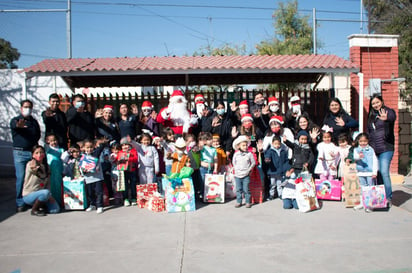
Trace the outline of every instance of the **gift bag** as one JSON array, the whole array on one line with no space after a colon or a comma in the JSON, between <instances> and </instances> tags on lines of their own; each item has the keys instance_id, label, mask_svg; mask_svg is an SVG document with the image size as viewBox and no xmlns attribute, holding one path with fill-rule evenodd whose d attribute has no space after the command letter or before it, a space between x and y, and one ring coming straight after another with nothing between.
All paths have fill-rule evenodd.
<instances>
[{"instance_id":1,"label":"gift bag","mask_svg":"<svg viewBox=\"0 0 412 273\"><path fill-rule=\"evenodd\" d=\"M73 179L73 180L69 177L63 177L63 196L64 206L66 210L82 210L87 208L87 200L85 188L85 183L83 178L79 179Z\"/></svg>"},{"instance_id":2,"label":"gift bag","mask_svg":"<svg viewBox=\"0 0 412 273\"><path fill-rule=\"evenodd\" d=\"M114 189L118 192L122 192L125 191L125 178L124 171L120 171L116 169L114 170L112 170L112 181L114 181L115 185Z\"/></svg>"},{"instance_id":3,"label":"gift bag","mask_svg":"<svg viewBox=\"0 0 412 273\"><path fill-rule=\"evenodd\" d=\"M296 199L296 190L295 179L293 179L289 178L282 182L282 199Z\"/></svg>"},{"instance_id":4,"label":"gift bag","mask_svg":"<svg viewBox=\"0 0 412 273\"><path fill-rule=\"evenodd\" d=\"M359 183L359 179L357 175L356 164L351 164L348 166L345 164L343 168L344 177L343 178L344 191L345 205L347 207L352 207L356 206L360 204L361 196L361 188Z\"/></svg>"},{"instance_id":5,"label":"gift bag","mask_svg":"<svg viewBox=\"0 0 412 273\"><path fill-rule=\"evenodd\" d=\"M299 178L295 180L296 188L296 199L299 209L299 211L304 212L306 212L314 210L319 209L319 206L318 201L316 195L316 189L314 184L312 180L304 179L301 178L303 177L299 177Z\"/></svg>"},{"instance_id":6,"label":"gift bag","mask_svg":"<svg viewBox=\"0 0 412 273\"><path fill-rule=\"evenodd\" d=\"M236 190L234 174L233 166L230 162L230 164L226 165L225 178L225 198L227 198L231 199L236 198Z\"/></svg>"},{"instance_id":7,"label":"gift bag","mask_svg":"<svg viewBox=\"0 0 412 273\"><path fill-rule=\"evenodd\" d=\"M363 186L361 187L362 193L362 199L364 208L373 209L382 208L386 208L387 204L385 189L384 185L377 185L373 186Z\"/></svg>"},{"instance_id":8,"label":"gift bag","mask_svg":"<svg viewBox=\"0 0 412 273\"><path fill-rule=\"evenodd\" d=\"M163 182L166 184L165 195L166 211L170 213L175 212L180 212L195 211L196 207L195 206L195 199L193 183L191 178L187 178L181 179L180 178L170 179L164 178Z\"/></svg>"},{"instance_id":9,"label":"gift bag","mask_svg":"<svg viewBox=\"0 0 412 273\"><path fill-rule=\"evenodd\" d=\"M99 159L90 155L83 154L80 159L79 162L79 167L83 174L84 173L95 173L96 171L98 160Z\"/></svg>"},{"instance_id":10,"label":"gift bag","mask_svg":"<svg viewBox=\"0 0 412 273\"><path fill-rule=\"evenodd\" d=\"M204 196L204 202L209 203L224 203L225 201L225 176L223 175L211 174L207 174L205 175Z\"/></svg>"},{"instance_id":11,"label":"gift bag","mask_svg":"<svg viewBox=\"0 0 412 273\"><path fill-rule=\"evenodd\" d=\"M317 179L315 180L316 190L316 194L318 199L327 200L341 200L342 190L342 182L338 180L325 180Z\"/></svg>"}]
</instances>

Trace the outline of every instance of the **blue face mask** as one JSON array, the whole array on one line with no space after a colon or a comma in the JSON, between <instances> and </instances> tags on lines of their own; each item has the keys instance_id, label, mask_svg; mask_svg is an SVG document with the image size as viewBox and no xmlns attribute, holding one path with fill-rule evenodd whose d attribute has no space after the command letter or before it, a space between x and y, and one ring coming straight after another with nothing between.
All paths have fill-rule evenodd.
<instances>
[{"instance_id":1,"label":"blue face mask","mask_svg":"<svg viewBox=\"0 0 412 273\"><path fill-rule=\"evenodd\" d=\"M82 101L77 101L74 106L77 110L79 108L83 106L84 106L84 102Z\"/></svg>"},{"instance_id":2,"label":"blue face mask","mask_svg":"<svg viewBox=\"0 0 412 273\"><path fill-rule=\"evenodd\" d=\"M217 109L216 111L218 115L222 115L225 114L225 109Z\"/></svg>"}]
</instances>

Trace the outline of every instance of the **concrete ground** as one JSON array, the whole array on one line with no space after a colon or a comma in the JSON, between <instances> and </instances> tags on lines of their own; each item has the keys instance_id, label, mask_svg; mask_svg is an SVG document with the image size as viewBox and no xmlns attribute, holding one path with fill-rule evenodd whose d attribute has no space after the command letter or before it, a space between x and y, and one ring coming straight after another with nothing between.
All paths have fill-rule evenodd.
<instances>
[{"instance_id":1,"label":"concrete ground","mask_svg":"<svg viewBox=\"0 0 412 273\"><path fill-rule=\"evenodd\" d=\"M405 184L393 186L393 206L390 210L368 213L345 208L341 202L324 202L320 210L308 213L282 209L281 200L275 200L256 205L249 209L244 208L234 209L234 200L223 204L204 205L199 203L196 212L169 214L165 212L157 213L135 207L119 207L107 208L101 216L93 212L75 211L41 217L31 216L29 211L16 214L14 204L14 179L0 179L0 272L8 273L81 272L165 272L181 273L203 272L395 272L412 272L412 178L408 177Z\"/></svg>"}]
</instances>

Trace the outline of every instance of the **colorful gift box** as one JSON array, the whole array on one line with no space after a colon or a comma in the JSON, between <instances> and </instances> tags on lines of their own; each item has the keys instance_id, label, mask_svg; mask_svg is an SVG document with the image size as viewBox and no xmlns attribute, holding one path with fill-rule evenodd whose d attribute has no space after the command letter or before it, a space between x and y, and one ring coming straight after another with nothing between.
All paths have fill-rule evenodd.
<instances>
[{"instance_id":1,"label":"colorful gift box","mask_svg":"<svg viewBox=\"0 0 412 273\"><path fill-rule=\"evenodd\" d=\"M338 180L325 180L317 179L315 180L316 190L316 194L318 199L327 200L341 200L342 192L342 182Z\"/></svg>"},{"instance_id":2,"label":"colorful gift box","mask_svg":"<svg viewBox=\"0 0 412 273\"><path fill-rule=\"evenodd\" d=\"M152 211L155 212L161 212L165 210L165 199L158 195L154 195L149 199L147 208Z\"/></svg>"},{"instance_id":3,"label":"colorful gift box","mask_svg":"<svg viewBox=\"0 0 412 273\"><path fill-rule=\"evenodd\" d=\"M362 186L362 199L364 207L370 209L382 208L386 208L387 204L385 189L384 185L379 185L375 186Z\"/></svg>"},{"instance_id":4,"label":"colorful gift box","mask_svg":"<svg viewBox=\"0 0 412 273\"><path fill-rule=\"evenodd\" d=\"M204 202L209 203L224 203L225 201L225 176L223 175L207 174L205 175L204 196Z\"/></svg>"},{"instance_id":5,"label":"colorful gift box","mask_svg":"<svg viewBox=\"0 0 412 273\"><path fill-rule=\"evenodd\" d=\"M175 212L181 212L194 211L196 210L193 183L191 178L178 179L174 179L170 180L164 177L163 183L166 184L165 197L166 205L166 209L168 213Z\"/></svg>"},{"instance_id":6,"label":"colorful gift box","mask_svg":"<svg viewBox=\"0 0 412 273\"><path fill-rule=\"evenodd\" d=\"M345 202L345 206L348 207L352 207L356 206L360 204L361 196L361 188L359 183L359 179L357 175L356 164L351 164L348 166L345 164L343 168L343 172L344 176L343 181L345 195L344 193Z\"/></svg>"},{"instance_id":7,"label":"colorful gift box","mask_svg":"<svg viewBox=\"0 0 412 273\"><path fill-rule=\"evenodd\" d=\"M136 191L138 200L140 198L142 198L148 200L153 194L157 192L157 183L150 183L148 184L141 184L136 186Z\"/></svg>"},{"instance_id":8,"label":"colorful gift box","mask_svg":"<svg viewBox=\"0 0 412 273\"><path fill-rule=\"evenodd\" d=\"M87 202L84 179L74 179L72 180L68 177L64 177L63 180L63 185L64 191L63 196L64 206L66 210L82 210L87 208Z\"/></svg>"},{"instance_id":9,"label":"colorful gift box","mask_svg":"<svg viewBox=\"0 0 412 273\"><path fill-rule=\"evenodd\" d=\"M137 206L140 208L146 208L148 205L148 199L142 198L138 198L137 201Z\"/></svg>"},{"instance_id":10,"label":"colorful gift box","mask_svg":"<svg viewBox=\"0 0 412 273\"><path fill-rule=\"evenodd\" d=\"M79 166L82 172L85 173L95 173L96 171L98 160L99 159L90 155L83 154L80 159L79 164Z\"/></svg>"},{"instance_id":11,"label":"colorful gift box","mask_svg":"<svg viewBox=\"0 0 412 273\"><path fill-rule=\"evenodd\" d=\"M296 199L299 209L299 211L304 212L308 212L314 210L319 209L319 206L318 201L316 195L316 189L314 184L312 180L310 179L302 179L302 177L299 177L299 178L295 180L296 188Z\"/></svg>"}]
</instances>

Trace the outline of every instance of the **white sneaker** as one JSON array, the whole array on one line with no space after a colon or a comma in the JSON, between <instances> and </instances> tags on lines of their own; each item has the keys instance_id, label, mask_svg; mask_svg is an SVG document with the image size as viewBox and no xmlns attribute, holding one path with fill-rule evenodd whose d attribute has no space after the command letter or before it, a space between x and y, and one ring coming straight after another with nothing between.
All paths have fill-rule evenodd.
<instances>
[{"instance_id":1,"label":"white sneaker","mask_svg":"<svg viewBox=\"0 0 412 273\"><path fill-rule=\"evenodd\" d=\"M99 214L103 213L103 209L104 208L101 207L97 208L97 209L96 213Z\"/></svg>"},{"instance_id":2,"label":"white sneaker","mask_svg":"<svg viewBox=\"0 0 412 273\"><path fill-rule=\"evenodd\" d=\"M86 210L86 212L89 212L96 209L97 208L93 205L89 206Z\"/></svg>"},{"instance_id":3,"label":"white sneaker","mask_svg":"<svg viewBox=\"0 0 412 273\"><path fill-rule=\"evenodd\" d=\"M360 204L354 207L352 208L355 210L362 210L364 208L362 204Z\"/></svg>"},{"instance_id":4,"label":"white sneaker","mask_svg":"<svg viewBox=\"0 0 412 273\"><path fill-rule=\"evenodd\" d=\"M137 202L132 202L131 205L133 206L137 206Z\"/></svg>"},{"instance_id":5,"label":"white sneaker","mask_svg":"<svg viewBox=\"0 0 412 273\"><path fill-rule=\"evenodd\" d=\"M130 206L130 204L129 200L125 199L124 202L124 206L126 207Z\"/></svg>"}]
</instances>

